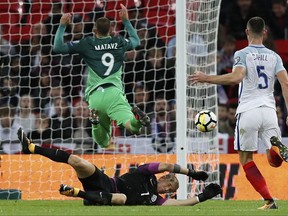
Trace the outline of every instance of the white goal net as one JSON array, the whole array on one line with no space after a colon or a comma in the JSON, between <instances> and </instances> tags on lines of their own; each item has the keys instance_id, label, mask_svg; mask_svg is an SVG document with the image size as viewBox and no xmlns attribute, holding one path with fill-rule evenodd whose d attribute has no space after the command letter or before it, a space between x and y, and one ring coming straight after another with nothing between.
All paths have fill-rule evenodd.
<instances>
[{"instance_id":1,"label":"white goal net","mask_svg":"<svg viewBox=\"0 0 288 216\"><path fill-rule=\"evenodd\" d=\"M47 148L59 148L78 155L95 164L110 176L120 175L142 163L157 162L176 163L176 129L181 123L176 124L176 35L176 5L178 0L35 0L31 1L21 0L0 0L0 115L1 119L0 132L0 199L67 199L58 193L59 184L63 183L82 188L73 169L67 165L56 163L38 155L20 155L21 147L17 139L17 130L20 126L37 144ZM118 15L121 3L128 7L131 24L136 28L141 44L136 50L128 51L125 55L123 78L126 96L131 105L137 105L151 117L151 127L144 129L138 137L132 135L112 121L114 141L108 149L102 149L93 142L91 132L91 125L88 120L89 114L88 106L84 99L84 90L87 79L87 69L85 63L76 55L57 55L52 50L52 46L62 13L72 13L72 23L66 30L64 39L66 42L79 40L84 37L93 36L94 21L100 17L105 16L111 19L113 25L112 34L127 36ZM216 55L217 29L220 0L186 0L187 48L187 76L197 69L210 73L216 72ZM187 165L206 170L211 174L208 183L218 181L218 157L217 132L204 134L196 131L193 122L193 116L202 109L209 109L216 113L217 99L215 86L209 85L191 86L187 84L187 122L188 126L187 149ZM204 185L199 185L187 179L188 194L194 194L202 190Z\"/></svg>"},{"instance_id":2,"label":"white goal net","mask_svg":"<svg viewBox=\"0 0 288 216\"><path fill-rule=\"evenodd\" d=\"M202 71L208 74L216 74L217 40L218 24L221 0L200 0L196 1L192 0L188 0L186 6L186 25L187 29L186 36L187 64L187 75L191 75L198 70ZM217 116L217 86L208 84L197 84L192 86L188 84L187 89L187 109L188 135L187 142L189 155L188 156L187 163L199 169L205 170L209 173L209 177L207 184L211 182L219 183L219 155L218 138L217 129L207 133L199 132L196 128L194 122L194 118L197 113L202 110L212 110ZM188 187L188 193L197 193L203 189L204 183L191 182Z\"/></svg>"}]
</instances>

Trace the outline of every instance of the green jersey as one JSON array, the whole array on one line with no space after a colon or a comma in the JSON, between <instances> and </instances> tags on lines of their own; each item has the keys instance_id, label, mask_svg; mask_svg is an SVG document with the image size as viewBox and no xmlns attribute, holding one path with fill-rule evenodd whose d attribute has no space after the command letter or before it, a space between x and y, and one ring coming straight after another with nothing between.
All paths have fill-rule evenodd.
<instances>
[{"instance_id":1,"label":"green jersey","mask_svg":"<svg viewBox=\"0 0 288 216\"><path fill-rule=\"evenodd\" d=\"M89 95L90 92L94 90L98 86L105 83L110 83L114 84L118 88L122 89L122 81L121 77L122 73L122 67L124 59L124 54L127 49L132 48L132 46L129 40L127 41L123 38L119 36L115 37L108 37L104 38L88 37L81 40L77 42L70 42L67 44L69 49L69 53L73 54L78 53L83 59L86 63L88 67L88 77L86 86L85 95Z\"/></svg>"},{"instance_id":2,"label":"green jersey","mask_svg":"<svg viewBox=\"0 0 288 216\"><path fill-rule=\"evenodd\" d=\"M79 54L84 60L88 67L88 77L85 92L85 96L87 100L92 91L99 86L106 83L111 83L115 85L119 89L123 90L122 79L121 77L125 51L134 48L138 45L140 41L135 30L127 19L126 20L123 22L126 27L129 35L129 39L124 39L122 36L110 37L111 36L99 38L95 37L89 37L82 39L78 41L74 41L67 43L68 49L62 49L67 47L62 47L60 39L64 40L63 39L63 35L65 30L65 26L60 25L57 31L55 40L54 45L54 51L61 53Z\"/></svg>"}]
</instances>

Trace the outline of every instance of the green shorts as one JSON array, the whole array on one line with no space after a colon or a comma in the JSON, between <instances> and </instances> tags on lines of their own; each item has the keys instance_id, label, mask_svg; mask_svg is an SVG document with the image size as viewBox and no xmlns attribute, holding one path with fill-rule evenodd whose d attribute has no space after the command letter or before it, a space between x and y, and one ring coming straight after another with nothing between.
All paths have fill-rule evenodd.
<instances>
[{"instance_id":1,"label":"green shorts","mask_svg":"<svg viewBox=\"0 0 288 216\"><path fill-rule=\"evenodd\" d=\"M99 87L89 95L88 101L90 109L96 109L98 112L99 120L102 126L108 128L111 124L111 120L115 120L118 125L126 126L125 125L130 119L134 118L134 114L132 113L130 104L129 104L123 91L122 91L116 87L112 86L105 88Z\"/></svg>"}]
</instances>

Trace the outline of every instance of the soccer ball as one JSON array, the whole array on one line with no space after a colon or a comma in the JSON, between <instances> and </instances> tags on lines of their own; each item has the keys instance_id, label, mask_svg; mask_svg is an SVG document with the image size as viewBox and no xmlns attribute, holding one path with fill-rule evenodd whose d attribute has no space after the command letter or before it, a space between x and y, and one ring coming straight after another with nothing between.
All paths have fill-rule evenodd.
<instances>
[{"instance_id":1,"label":"soccer ball","mask_svg":"<svg viewBox=\"0 0 288 216\"><path fill-rule=\"evenodd\" d=\"M195 124L197 129L202 132L209 132L216 128L217 124L217 118L215 114L212 111L208 110L202 110L196 115L195 120Z\"/></svg>"}]
</instances>

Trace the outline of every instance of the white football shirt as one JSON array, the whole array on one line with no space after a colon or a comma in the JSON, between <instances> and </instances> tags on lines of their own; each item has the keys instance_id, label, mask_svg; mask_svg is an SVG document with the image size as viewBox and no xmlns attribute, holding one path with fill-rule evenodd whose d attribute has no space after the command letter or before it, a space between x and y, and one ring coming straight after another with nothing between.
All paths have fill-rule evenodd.
<instances>
[{"instance_id":1,"label":"white football shirt","mask_svg":"<svg viewBox=\"0 0 288 216\"><path fill-rule=\"evenodd\" d=\"M280 56L273 51L269 49L262 45L250 45L245 48L235 52L234 56L235 62L233 67L246 67L246 74L243 80L239 85L239 104L237 110L237 114L250 110L257 107L264 106L270 107L276 110L275 105L275 100L273 95L274 89L274 83L276 78L276 74L281 71L285 69L282 62Z\"/></svg>"}]
</instances>

